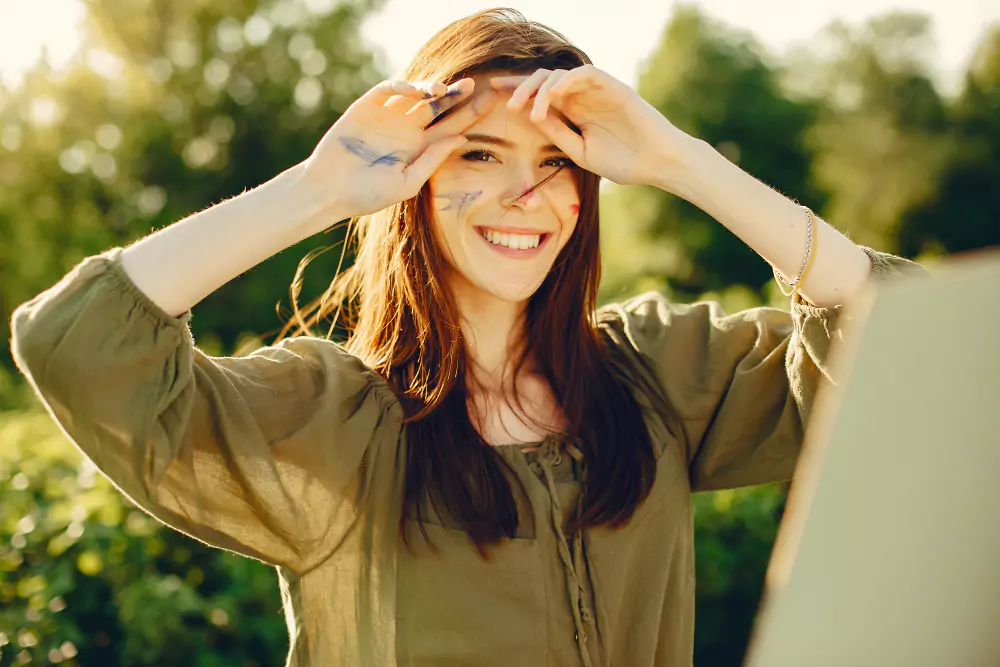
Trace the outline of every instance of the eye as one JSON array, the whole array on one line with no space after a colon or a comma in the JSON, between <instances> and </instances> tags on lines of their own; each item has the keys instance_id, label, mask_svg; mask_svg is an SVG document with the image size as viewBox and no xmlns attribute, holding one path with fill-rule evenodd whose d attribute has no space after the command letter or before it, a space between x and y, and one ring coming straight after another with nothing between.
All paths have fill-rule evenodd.
<instances>
[{"instance_id":1,"label":"eye","mask_svg":"<svg viewBox=\"0 0 1000 667\"><path fill-rule=\"evenodd\" d=\"M476 149L465 153L460 157L464 160L470 161L489 162L491 157L493 159L498 159L496 153L488 149Z\"/></svg>"},{"instance_id":2,"label":"eye","mask_svg":"<svg viewBox=\"0 0 1000 667\"><path fill-rule=\"evenodd\" d=\"M570 158L562 156L549 158L542 164L545 165L559 167L572 168L576 166L574 162Z\"/></svg>"}]
</instances>

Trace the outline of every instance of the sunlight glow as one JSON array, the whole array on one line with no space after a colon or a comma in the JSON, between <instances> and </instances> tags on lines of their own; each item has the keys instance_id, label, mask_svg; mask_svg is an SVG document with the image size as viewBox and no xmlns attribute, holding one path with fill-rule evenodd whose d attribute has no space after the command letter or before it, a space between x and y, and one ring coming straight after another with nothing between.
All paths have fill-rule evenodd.
<instances>
[{"instance_id":1,"label":"sunlight glow","mask_svg":"<svg viewBox=\"0 0 1000 667\"><path fill-rule=\"evenodd\" d=\"M435 0L424 4L421 11L414 13L409 0L389 0L363 24L364 39L380 54L381 66L390 73L397 73L420 45L444 24L480 9L503 4L513 5L531 19L552 25L589 53L598 66L633 86L642 62L656 44L676 2L649 3L642 0L621 0L612 13L603 0L530 0L506 3L487 0ZM965 66L971 51L989 23L1000 20L1000 3L971 0L833 0L804 4L797 0L761 0L752 4L741 0L701 0L695 3L711 17L733 28L747 30L778 56L795 46L810 44L822 27L837 19L858 25L868 17L895 9L930 14L936 47L929 56L940 82L946 87ZM56 69L68 62L79 48L85 12L83 0L0 0L0 83L15 87L44 51ZM245 42L259 44L267 40L274 26L257 17L243 26L221 25L223 43L235 48ZM287 9L322 13L331 9L336 0L303 0L282 5ZM115 64L106 59L94 65L110 71ZM311 93L304 91L303 100L312 101ZM313 69L323 70L318 60Z\"/></svg>"},{"instance_id":2,"label":"sunlight glow","mask_svg":"<svg viewBox=\"0 0 1000 667\"><path fill-rule=\"evenodd\" d=\"M80 45L81 25L85 17L85 10L82 0L0 0L0 80L6 87L14 87L22 80L24 72L36 62L44 50L51 64L57 68L67 63Z\"/></svg>"}]
</instances>

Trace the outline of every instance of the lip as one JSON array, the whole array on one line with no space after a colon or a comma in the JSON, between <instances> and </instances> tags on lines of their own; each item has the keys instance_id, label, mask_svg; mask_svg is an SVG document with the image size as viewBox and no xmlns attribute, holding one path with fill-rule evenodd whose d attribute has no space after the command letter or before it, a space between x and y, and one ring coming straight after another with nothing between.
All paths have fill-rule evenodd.
<instances>
[{"instance_id":1,"label":"lip","mask_svg":"<svg viewBox=\"0 0 1000 667\"><path fill-rule=\"evenodd\" d=\"M476 236L490 249L507 258L525 260L533 258L540 253L554 235L549 232L544 232L536 230L516 232L512 230L519 228L502 228L490 227L491 230L508 233L533 234L537 234L541 235L539 245L534 248L528 249L514 249L492 243L484 237L481 231L488 228L475 227Z\"/></svg>"},{"instance_id":2,"label":"lip","mask_svg":"<svg viewBox=\"0 0 1000 667\"><path fill-rule=\"evenodd\" d=\"M545 230L535 229L530 228L513 226L505 227L496 227L476 226L475 228L482 236L482 232L487 229L503 233L526 235L551 235L553 232Z\"/></svg>"}]
</instances>

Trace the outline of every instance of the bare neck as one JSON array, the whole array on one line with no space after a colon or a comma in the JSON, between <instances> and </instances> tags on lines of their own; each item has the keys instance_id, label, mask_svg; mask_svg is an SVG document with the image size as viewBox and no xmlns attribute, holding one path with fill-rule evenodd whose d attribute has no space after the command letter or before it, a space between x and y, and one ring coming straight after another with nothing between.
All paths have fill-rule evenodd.
<instances>
[{"instance_id":1,"label":"bare neck","mask_svg":"<svg viewBox=\"0 0 1000 667\"><path fill-rule=\"evenodd\" d=\"M459 313L462 332L468 350L470 366L469 371L474 374L474 379L485 387L498 390L503 383L505 372L512 370L508 365L513 356L519 352L519 346L524 329L526 302L509 302L491 296L469 286L452 290Z\"/></svg>"}]
</instances>

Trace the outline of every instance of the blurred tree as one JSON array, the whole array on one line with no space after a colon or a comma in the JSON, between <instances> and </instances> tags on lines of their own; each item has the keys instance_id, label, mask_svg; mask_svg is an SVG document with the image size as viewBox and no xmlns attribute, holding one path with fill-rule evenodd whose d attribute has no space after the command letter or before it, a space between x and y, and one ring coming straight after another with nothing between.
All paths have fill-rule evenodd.
<instances>
[{"instance_id":1,"label":"blurred tree","mask_svg":"<svg viewBox=\"0 0 1000 667\"><path fill-rule=\"evenodd\" d=\"M814 55L801 58L790 74L789 87L803 92L819 103L822 112L809 135L809 146L816 156L812 166L818 184L831 194L828 204L823 210L826 219L860 243L891 252L900 252L897 234L902 214L932 197L943 168L958 150L948 130L948 111L928 74L926 58L932 47L929 18L922 15L898 12L873 18L857 29L836 21L811 46Z\"/></svg>"},{"instance_id":2,"label":"blurred tree","mask_svg":"<svg viewBox=\"0 0 1000 667\"><path fill-rule=\"evenodd\" d=\"M282 664L288 639L274 570L240 556L204 547L181 534L165 528L130 504L70 445L43 410L25 412L6 412L0 426L0 519L0 665L55 663L70 665L192 665L202 667Z\"/></svg>"},{"instance_id":3,"label":"blurred tree","mask_svg":"<svg viewBox=\"0 0 1000 667\"><path fill-rule=\"evenodd\" d=\"M952 128L950 136L954 150L950 152L932 195L905 213L900 220L898 243L901 251L910 254L963 252L983 247L1000 245L1000 139L1000 26L994 26L978 45L965 78L964 87L952 110Z\"/></svg>"},{"instance_id":4,"label":"blurred tree","mask_svg":"<svg viewBox=\"0 0 1000 667\"><path fill-rule=\"evenodd\" d=\"M284 0L262 3L255 0L91 0L81 59L66 71L54 74L43 64L30 73L22 87L0 98L2 160L0 166L0 303L5 337L12 308L54 283L77 261L115 245L122 245L264 181L305 158L328 127L349 104L380 78L370 53L361 43L358 25L376 1ZM287 293L296 265L308 250L337 241L337 234L314 237L282 253L208 297L191 323L196 335L212 333L202 341L211 351L231 350L241 332L274 332L281 323L273 308ZM320 279L313 290L307 284L302 301L321 291L336 266L334 253L328 253L310 267ZM5 345L0 365L11 366Z\"/></svg>"},{"instance_id":5,"label":"blurred tree","mask_svg":"<svg viewBox=\"0 0 1000 667\"><path fill-rule=\"evenodd\" d=\"M693 7L681 7L672 15L658 47L645 62L637 88L639 93L682 130L709 143L726 157L770 185L819 209L825 201L823 194L809 181L810 152L803 143L817 111L814 105L787 100L778 84L778 69L764 58L753 39L710 20ZM707 291L744 283L756 290L770 280L770 267L748 246L704 212L684 200L654 188L612 188L605 206L611 224L605 223L602 244L607 253L605 295L614 296L626 286L668 287L682 300L694 298Z\"/></svg>"},{"instance_id":6,"label":"blurred tree","mask_svg":"<svg viewBox=\"0 0 1000 667\"><path fill-rule=\"evenodd\" d=\"M698 494L694 496L696 569L697 586L694 664L700 667L737 667L742 664L763 590L766 569L787 496L788 484L779 483L755 487Z\"/></svg>"}]
</instances>

